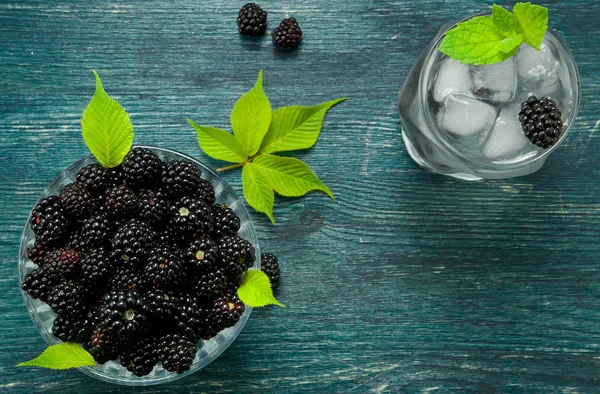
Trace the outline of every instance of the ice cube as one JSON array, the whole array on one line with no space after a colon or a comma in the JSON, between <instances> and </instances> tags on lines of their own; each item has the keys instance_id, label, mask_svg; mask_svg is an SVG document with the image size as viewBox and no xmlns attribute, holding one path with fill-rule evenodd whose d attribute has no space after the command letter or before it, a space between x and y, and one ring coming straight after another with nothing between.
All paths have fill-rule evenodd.
<instances>
[{"instance_id":1,"label":"ice cube","mask_svg":"<svg viewBox=\"0 0 600 394\"><path fill-rule=\"evenodd\" d=\"M470 66L468 65L459 63L458 61L451 58L445 58L442 62L439 68L437 76L434 83L433 96L437 102L443 102L448 95L452 93L462 92L466 93L472 91L472 80L470 74Z\"/></svg>"},{"instance_id":2,"label":"ice cube","mask_svg":"<svg viewBox=\"0 0 600 394\"><path fill-rule=\"evenodd\" d=\"M469 136L476 133L487 132L493 125L496 115L496 110L491 106L466 95L462 94L451 94L445 99L441 124L442 128L453 134L461 136Z\"/></svg>"},{"instance_id":3,"label":"ice cube","mask_svg":"<svg viewBox=\"0 0 600 394\"><path fill-rule=\"evenodd\" d=\"M513 57L502 62L488 65L473 67L474 85L473 93L479 97L497 102L509 102L514 98L517 85L517 72Z\"/></svg>"},{"instance_id":4,"label":"ice cube","mask_svg":"<svg viewBox=\"0 0 600 394\"><path fill-rule=\"evenodd\" d=\"M517 53L516 58L518 65L519 76L525 79L533 79L537 80L546 79L558 80L561 67L560 63L554 55L550 47L546 44L542 43L539 51L528 45L522 45Z\"/></svg>"},{"instance_id":5,"label":"ice cube","mask_svg":"<svg viewBox=\"0 0 600 394\"><path fill-rule=\"evenodd\" d=\"M528 144L531 144L525 136L518 120L518 113L508 109L503 109L496 120L494 126L487 139L484 143L482 149L482 153L487 157L491 159L509 159L518 157L524 151Z\"/></svg>"}]
</instances>

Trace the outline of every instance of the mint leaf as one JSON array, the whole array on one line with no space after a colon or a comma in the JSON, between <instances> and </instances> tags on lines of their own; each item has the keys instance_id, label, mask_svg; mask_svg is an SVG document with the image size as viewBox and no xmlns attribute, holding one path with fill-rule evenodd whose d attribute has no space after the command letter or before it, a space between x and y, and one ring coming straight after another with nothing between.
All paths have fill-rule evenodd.
<instances>
[{"instance_id":1,"label":"mint leaf","mask_svg":"<svg viewBox=\"0 0 600 394\"><path fill-rule=\"evenodd\" d=\"M548 9L544 7L536 5L533 5L529 2L525 3L517 3L513 8L513 13L515 18L523 31L523 38L524 42L538 50L539 50L548 26Z\"/></svg>"},{"instance_id":2,"label":"mint leaf","mask_svg":"<svg viewBox=\"0 0 600 394\"><path fill-rule=\"evenodd\" d=\"M95 366L96 363L93 357L80 345L76 343L66 342L47 347L42 354L36 358L19 364L16 366L33 366L60 370L85 366Z\"/></svg>"},{"instance_id":3,"label":"mint leaf","mask_svg":"<svg viewBox=\"0 0 600 394\"><path fill-rule=\"evenodd\" d=\"M492 20L495 25L504 32L505 37L513 37L520 33L521 29L514 16L511 12L500 6L494 4L492 10Z\"/></svg>"},{"instance_id":4,"label":"mint leaf","mask_svg":"<svg viewBox=\"0 0 600 394\"><path fill-rule=\"evenodd\" d=\"M82 134L86 144L99 163L106 167L115 167L119 165L130 149L134 135L133 128L129 116L120 104L109 96L104 90L100 79L97 73L93 70L96 80L96 90L94 95L85 110L82 117Z\"/></svg>"},{"instance_id":5,"label":"mint leaf","mask_svg":"<svg viewBox=\"0 0 600 394\"><path fill-rule=\"evenodd\" d=\"M512 37L507 37L500 43L499 50L511 56L517 51L523 41L523 34L521 33L516 36Z\"/></svg>"},{"instance_id":6,"label":"mint leaf","mask_svg":"<svg viewBox=\"0 0 600 394\"><path fill-rule=\"evenodd\" d=\"M240 163L246 160L247 158L242 147L236 138L231 134L226 131L217 128L200 126L195 123L191 119L187 118L187 120L194 129L196 129L199 144L202 150L209 156L216 159L236 163Z\"/></svg>"},{"instance_id":7,"label":"mint leaf","mask_svg":"<svg viewBox=\"0 0 600 394\"><path fill-rule=\"evenodd\" d=\"M269 153L311 148L316 142L320 133L324 116L331 107L340 102L346 99L342 98L319 104L315 106L292 106L279 108L273 112L271 124L267 133L262 142L260 150L261 153Z\"/></svg>"},{"instance_id":8,"label":"mint leaf","mask_svg":"<svg viewBox=\"0 0 600 394\"><path fill-rule=\"evenodd\" d=\"M246 273L240 286L237 291L239 299L251 307L260 307L272 304L284 307L273 295L269 279L262 271L256 270L248 270Z\"/></svg>"},{"instance_id":9,"label":"mint leaf","mask_svg":"<svg viewBox=\"0 0 600 394\"><path fill-rule=\"evenodd\" d=\"M463 63L478 65L491 64L500 62L505 60L515 53L505 53L499 48L507 48L503 41L508 38L504 35L505 31L495 25L491 17L483 16L478 16L468 21L459 23L456 27L448 31L439 48L441 52Z\"/></svg>"},{"instance_id":10,"label":"mint leaf","mask_svg":"<svg viewBox=\"0 0 600 394\"><path fill-rule=\"evenodd\" d=\"M298 159L286 157L280 157L272 155L261 155L254 159L253 164L258 167L265 176L268 183L275 192L287 197L296 197L304 195L311 191L317 190L325 192L331 199L335 200L333 195L327 186L321 182L318 178L305 163Z\"/></svg>"},{"instance_id":11,"label":"mint leaf","mask_svg":"<svg viewBox=\"0 0 600 394\"><path fill-rule=\"evenodd\" d=\"M245 94L237 101L232 110L230 119L234 135L239 142L243 150L245 156L252 156L257 153L263 139L268 130L272 116L270 103L263 90L262 83L262 70L261 70L254 88Z\"/></svg>"},{"instance_id":12,"label":"mint leaf","mask_svg":"<svg viewBox=\"0 0 600 394\"><path fill-rule=\"evenodd\" d=\"M269 185L265 176L261 171L259 167L254 164L250 163L245 165L242 171L242 181L244 197L249 205L257 211L265 213L274 225L275 222L273 215L274 195L273 189Z\"/></svg>"}]
</instances>

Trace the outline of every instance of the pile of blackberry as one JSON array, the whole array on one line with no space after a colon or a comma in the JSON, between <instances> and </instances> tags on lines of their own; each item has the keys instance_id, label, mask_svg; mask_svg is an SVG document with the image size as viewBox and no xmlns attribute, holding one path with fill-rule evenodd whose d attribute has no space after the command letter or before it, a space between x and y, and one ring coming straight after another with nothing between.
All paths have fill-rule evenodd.
<instances>
[{"instance_id":1,"label":"pile of blackberry","mask_svg":"<svg viewBox=\"0 0 600 394\"><path fill-rule=\"evenodd\" d=\"M52 326L54 335L63 341L77 342L90 352L98 363L119 359L122 365L138 376L147 375L159 361L166 370L181 373L189 369L195 357L197 340L210 339L222 330L235 325L246 308L236 295L244 273L255 263L255 250L249 242L239 237L240 220L230 208L215 203L213 186L201 177L201 170L191 162L177 160L164 163L153 151L143 148L133 148L118 168L107 169L95 163L79 170L76 181L64 187L58 195L45 198L34 207L31 216L31 226L35 236L35 243L28 251L28 258L39 267L25 277L21 288L32 297L47 303L58 314Z\"/></svg>"}]
</instances>

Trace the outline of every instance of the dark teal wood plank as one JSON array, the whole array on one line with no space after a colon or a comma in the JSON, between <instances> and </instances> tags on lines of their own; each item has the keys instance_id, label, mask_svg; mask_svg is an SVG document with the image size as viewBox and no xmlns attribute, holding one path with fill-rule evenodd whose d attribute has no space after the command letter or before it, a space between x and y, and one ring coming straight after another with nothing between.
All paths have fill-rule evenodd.
<instances>
[{"instance_id":1,"label":"dark teal wood plank","mask_svg":"<svg viewBox=\"0 0 600 394\"><path fill-rule=\"evenodd\" d=\"M168 147L194 156L214 168L223 164L206 157L197 146L193 130L185 122L186 115L201 123L227 128L231 105L253 84L259 69L264 69L264 85L274 107L292 104L313 104L338 97L350 98L329 113L317 147L297 155L309 163L337 197L335 205L318 192L302 199L278 199L275 208L276 226L254 213L262 249L279 255L284 275L279 297L289 308L255 310L242 334L227 352L201 372L170 385L137 390L141 392L449 392L595 392L600 384L599 152L600 146L599 4L594 1L548 1L551 25L565 38L579 65L582 82L582 104L575 129L539 173L517 179L470 184L423 172L408 158L401 140L396 106L397 92L420 51L441 24L488 7L477 1L356 1L298 2L272 1L260 4L269 12L270 27L287 15L297 17L306 34L300 50L286 55L274 51L268 38L246 41L236 33L235 16L243 2L161 1L132 1L125 3L101 0L92 3L60 1L0 2L0 267L0 392L81 392L134 391L96 381L76 371L59 372L14 368L17 363L38 354L45 345L25 312L18 284L16 264L19 237L26 217L40 192L63 168L87 153L80 136L79 118L93 91L92 67L99 72L109 93L119 99L130 113L136 132L136 143ZM239 170L223 175L240 192Z\"/></svg>"}]
</instances>

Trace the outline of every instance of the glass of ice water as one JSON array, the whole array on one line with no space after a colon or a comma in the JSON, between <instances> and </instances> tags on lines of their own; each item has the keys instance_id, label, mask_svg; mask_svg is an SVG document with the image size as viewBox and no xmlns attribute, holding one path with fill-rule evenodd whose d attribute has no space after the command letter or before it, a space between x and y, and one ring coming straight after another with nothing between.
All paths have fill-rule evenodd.
<instances>
[{"instance_id":1,"label":"glass of ice water","mask_svg":"<svg viewBox=\"0 0 600 394\"><path fill-rule=\"evenodd\" d=\"M402 132L407 151L418 164L432 171L462 179L470 180L508 178L530 174L540 169L548 157L567 136L578 111L580 96L580 82L577 66L567 46L554 30L548 28L539 52L528 45L522 45L516 55L500 63L481 66L462 64L439 51L439 46L446 32L457 25L450 24L443 27L425 49L409 74L399 94L399 108L402 124ZM546 149L539 148L528 140L521 128L519 117L521 105L530 95L552 98L562 112L563 132L557 143Z\"/></svg>"}]
</instances>

